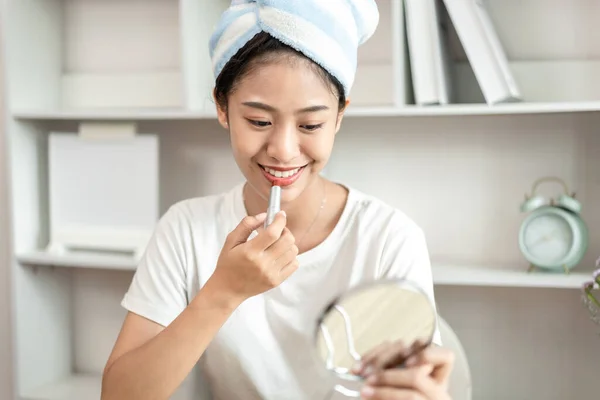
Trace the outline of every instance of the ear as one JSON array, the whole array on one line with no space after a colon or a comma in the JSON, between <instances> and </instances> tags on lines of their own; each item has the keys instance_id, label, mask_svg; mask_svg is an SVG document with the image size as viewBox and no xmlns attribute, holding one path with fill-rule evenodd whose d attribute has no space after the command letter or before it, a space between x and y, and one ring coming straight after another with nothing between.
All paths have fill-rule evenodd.
<instances>
[{"instance_id":1,"label":"ear","mask_svg":"<svg viewBox=\"0 0 600 400\"><path fill-rule=\"evenodd\" d=\"M227 114L227 110L224 110L219 104L216 100L216 88L212 91L213 100L216 106L217 116L219 122L222 127L226 129L229 129L228 119Z\"/></svg>"},{"instance_id":2,"label":"ear","mask_svg":"<svg viewBox=\"0 0 600 400\"><path fill-rule=\"evenodd\" d=\"M337 119L335 133L337 134L339 130L341 127L341 122L342 122L345 110L347 109L350 103L350 101L348 98L345 103L345 105L343 109L339 111Z\"/></svg>"}]
</instances>

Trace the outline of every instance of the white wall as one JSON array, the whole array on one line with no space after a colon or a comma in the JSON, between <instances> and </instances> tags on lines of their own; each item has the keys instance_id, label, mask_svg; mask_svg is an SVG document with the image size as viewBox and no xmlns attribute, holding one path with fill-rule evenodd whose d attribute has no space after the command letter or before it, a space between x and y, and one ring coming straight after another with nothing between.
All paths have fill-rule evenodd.
<instances>
[{"instance_id":1,"label":"white wall","mask_svg":"<svg viewBox=\"0 0 600 400\"><path fill-rule=\"evenodd\" d=\"M517 234L520 221L519 206L534 179L547 174L561 176L582 201L587 221L590 225L590 250L584 262L591 266L600 252L600 138L595 131L600 115L543 115L368 119L347 118L338 137L329 172L333 178L380 197L408 213L426 230L433 262L461 262L498 267L526 267L517 247ZM437 297L442 315L448 320L464 342L474 373L476 399L565 399L574 394L592 396L595 377L583 365L594 359L600 360L600 340L580 303L579 290L437 287ZM213 121L170 123L153 122L140 124L140 132L159 132L161 141L161 209L184 197L215 193L227 189L241 177L230 154L227 136ZM127 272L79 270L74 273L75 337L75 362L81 371L101 371L124 314L118 305L132 275ZM551 186L541 191L553 195L559 188ZM74 129L69 123L50 128ZM512 366L525 366L525 375Z\"/></svg>"},{"instance_id":2,"label":"white wall","mask_svg":"<svg viewBox=\"0 0 600 400\"><path fill-rule=\"evenodd\" d=\"M10 309L11 299L10 270L8 233L9 235L9 214L4 211L7 207L6 176L4 132L0 132L0 211L0 253L0 399L10 399L12 394L12 384L13 372L11 363L12 359L12 342L11 329L12 323Z\"/></svg>"},{"instance_id":3,"label":"white wall","mask_svg":"<svg viewBox=\"0 0 600 400\"><path fill-rule=\"evenodd\" d=\"M12 399L12 384L13 372L11 363L12 359L11 348L12 339L11 334L11 328L10 301L11 297L10 272L9 243L8 237L9 233L9 217L8 208L7 175L6 148L5 141L6 135L4 129L5 112L4 91L4 75L3 64L0 62L0 399ZM0 6L0 54L2 54L3 35L2 34L2 9Z\"/></svg>"}]
</instances>

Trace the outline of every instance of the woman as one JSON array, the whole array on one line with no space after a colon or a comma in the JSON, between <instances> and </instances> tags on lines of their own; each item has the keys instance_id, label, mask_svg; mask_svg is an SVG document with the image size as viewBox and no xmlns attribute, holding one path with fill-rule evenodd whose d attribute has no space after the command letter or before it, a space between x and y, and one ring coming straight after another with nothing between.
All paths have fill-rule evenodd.
<instances>
[{"instance_id":1,"label":"woman","mask_svg":"<svg viewBox=\"0 0 600 400\"><path fill-rule=\"evenodd\" d=\"M161 219L122 304L129 311L104 372L102 399L168 399L199 360L216 399L323 399L331 385L309 362L310 336L316 312L331 296L361 282L389 276L406 277L420 283L433 299L430 265L423 231L403 213L370 196L324 178L319 175L328 160L346 107L356 68L356 48L373 34L378 22L378 11L373 0L268 0L258 1L235 1L223 15L211 39L210 47L216 79L214 93L219 122L230 135L233 157L247 180L226 193L181 201L170 208ZM364 398L444 400L452 355L436 346L427 349L405 369L387 369L384 359L396 356L392 348L374 359L360 371L373 371L363 389ZM262 228L271 185L282 187L281 211L270 226Z\"/></svg>"}]
</instances>

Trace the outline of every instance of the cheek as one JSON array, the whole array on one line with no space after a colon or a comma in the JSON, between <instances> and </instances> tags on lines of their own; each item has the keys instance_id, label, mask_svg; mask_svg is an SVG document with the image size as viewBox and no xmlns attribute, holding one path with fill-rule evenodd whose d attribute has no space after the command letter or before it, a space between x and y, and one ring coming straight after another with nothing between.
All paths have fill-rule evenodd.
<instances>
[{"instance_id":1,"label":"cheek","mask_svg":"<svg viewBox=\"0 0 600 400\"><path fill-rule=\"evenodd\" d=\"M256 135L253 135L252 132L245 132L244 130L234 129L232 128L230 132L230 139L233 153L236 158L247 158L255 156L260 150L262 146L262 139Z\"/></svg>"},{"instance_id":2,"label":"cheek","mask_svg":"<svg viewBox=\"0 0 600 400\"><path fill-rule=\"evenodd\" d=\"M305 148L308 156L316 162L323 162L327 161L330 157L332 151L334 140L334 134L327 132L328 133L323 132L323 134L316 135L309 138L308 144Z\"/></svg>"}]
</instances>

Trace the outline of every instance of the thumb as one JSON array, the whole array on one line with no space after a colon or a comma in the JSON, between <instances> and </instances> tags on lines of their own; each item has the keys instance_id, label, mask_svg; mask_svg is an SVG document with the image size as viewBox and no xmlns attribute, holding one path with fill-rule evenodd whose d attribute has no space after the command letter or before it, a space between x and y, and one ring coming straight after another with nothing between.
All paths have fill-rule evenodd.
<instances>
[{"instance_id":1,"label":"thumb","mask_svg":"<svg viewBox=\"0 0 600 400\"><path fill-rule=\"evenodd\" d=\"M240 223L236 227L228 236L227 241L229 247L231 248L236 246L242 243L246 242L251 233L258 228L263 224L266 217L266 213L262 213L255 216L248 216L244 217Z\"/></svg>"}]
</instances>

